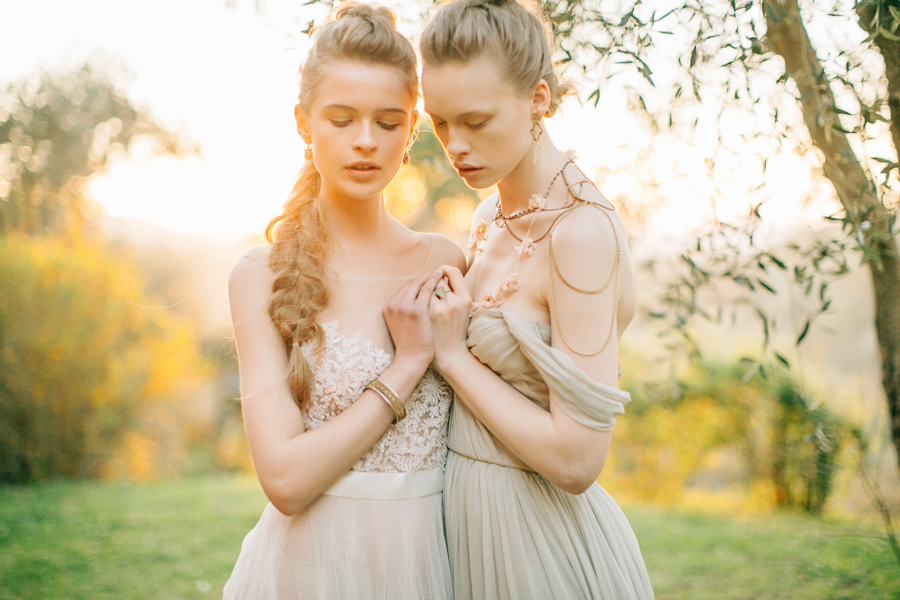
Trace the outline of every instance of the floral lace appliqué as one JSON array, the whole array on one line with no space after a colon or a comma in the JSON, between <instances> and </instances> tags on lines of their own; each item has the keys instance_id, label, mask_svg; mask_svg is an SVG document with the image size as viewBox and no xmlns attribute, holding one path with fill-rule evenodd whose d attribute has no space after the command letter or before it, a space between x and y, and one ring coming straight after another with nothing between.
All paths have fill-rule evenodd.
<instances>
[{"instance_id":1,"label":"floral lace appliqu\u00e9","mask_svg":"<svg viewBox=\"0 0 900 600\"><path fill-rule=\"evenodd\" d=\"M446 438L452 389L436 372L429 368L415 389L411 398L407 403L407 416L399 423L390 427L372 449L354 465L353 470L373 472L410 472L442 466L447 453ZM339 334L339 321L331 321L322 324L325 334L324 347L313 367L315 386L309 402L303 411L304 422L308 430L320 426L346 409L362 394L364 387L388 368L393 360L390 355L359 335L347 338ZM302 347L305 356L310 357L312 346L309 342Z\"/></svg>"}]
</instances>

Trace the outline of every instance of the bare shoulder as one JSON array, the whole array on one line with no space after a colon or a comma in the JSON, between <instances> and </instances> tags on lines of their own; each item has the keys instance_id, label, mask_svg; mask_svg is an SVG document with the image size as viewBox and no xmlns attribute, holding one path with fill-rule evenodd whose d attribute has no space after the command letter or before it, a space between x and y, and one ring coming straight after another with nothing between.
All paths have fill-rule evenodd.
<instances>
[{"instance_id":1,"label":"bare shoulder","mask_svg":"<svg viewBox=\"0 0 900 600\"><path fill-rule=\"evenodd\" d=\"M441 266L448 265L454 266L465 271L465 255L459 245L447 236L439 233L432 233L434 246L429 266L433 266L435 269Z\"/></svg>"},{"instance_id":2,"label":"bare shoulder","mask_svg":"<svg viewBox=\"0 0 900 600\"><path fill-rule=\"evenodd\" d=\"M271 282L274 278L274 274L268 266L268 262L271 245L268 244L251 248L246 251L234 262L229 275L229 289L233 292L235 286L241 286L256 282Z\"/></svg>"},{"instance_id":3,"label":"bare shoulder","mask_svg":"<svg viewBox=\"0 0 900 600\"><path fill-rule=\"evenodd\" d=\"M556 225L551 236L552 256L554 263L554 271L566 279L575 287L592 290L600 287L618 265L626 243L623 226L617 214L613 211L593 203L586 203L563 216Z\"/></svg>"},{"instance_id":4,"label":"bare shoulder","mask_svg":"<svg viewBox=\"0 0 900 600\"><path fill-rule=\"evenodd\" d=\"M616 212L594 203L588 202L576 208L560 218L553 231L552 240L554 253L563 253L576 252L580 254L591 255L615 248L625 243L623 226L621 220Z\"/></svg>"}]
</instances>

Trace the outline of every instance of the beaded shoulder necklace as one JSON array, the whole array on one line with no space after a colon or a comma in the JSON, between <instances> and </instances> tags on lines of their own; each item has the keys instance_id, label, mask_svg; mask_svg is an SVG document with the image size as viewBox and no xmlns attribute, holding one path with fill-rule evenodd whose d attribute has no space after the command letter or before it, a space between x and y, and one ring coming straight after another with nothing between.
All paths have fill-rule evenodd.
<instances>
[{"instance_id":1,"label":"beaded shoulder necklace","mask_svg":"<svg viewBox=\"0 0 900 600\"><path fill-rule=\"evenodd\" d=\"M503 216L499 197L497 201L495 215L491 221L500 230L505 229L520 243L514 247L515 263L506 273L506 277L493 289L482 296L480 301L473 303L473 309L498 307L521 287L520 261L532 255L538 243L552 233L560 219L582 206L593 205L602 211L612 223L607 211L615 211L614 207L609 208L585 200L581 197L585 183L597 188L574 162L574 151L566 151L567 161L552 179L545 193L531 196L528 207L509 216ZM616 246L613 266L609 277L600 288L589 290L578 288L565 279L559 269L552 251L552 238L548 238L548 250L551 273L550 285L552 318L556 318L555 304L554 274L567 287L576 292L591 295L603 293L615 282L614 312L618 301L618 280L617 275L620 258L620 247L617 233L613 224ZM509 225L510 221L538 212L561 211L545 232L535 239L530 238L534 218L523 236L519 237ZM488 225L483 219L478 219L471 230L467 248L477 263L487 239ZM560 176L565 184L567 198L561 207L546 208L546 198ZM571 347L563 337L562 341L572 352L584 356L593 356L603 351L609 343L616 320L614 316L604 343L599 350L592 352L581 352ZM584 179L573 184L568 181L564 170L571 163ZM480 264L476 285L476 295L481 276Z\"/></svg>"},{"instance_id":2,"label":"beaded shoulder necklace","mask_svg":"<svg viewBox=\"0 0 900 600\"><path fill-rule=\"evenodd\" d=\"M508 226L508 222L536 212L557 211L573 206L567 203L560 207L550 208L546 208L547 201L547 197L553 186L559 177L564 175L564 171L569 164L574 164L572 160L567 157L567 161L552 179L544 194L535 194L530 197L528 207L511 215L507 216L502 214L501 199L497 196L495 217L491 220L501 229Z\"/></svg>"}]
</instances>

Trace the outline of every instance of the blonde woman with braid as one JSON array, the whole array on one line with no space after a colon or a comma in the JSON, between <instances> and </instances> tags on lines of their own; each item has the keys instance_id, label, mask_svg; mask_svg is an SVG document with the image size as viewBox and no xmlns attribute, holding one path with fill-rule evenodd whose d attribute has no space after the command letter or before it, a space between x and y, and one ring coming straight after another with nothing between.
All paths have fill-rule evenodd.
<instances>
[{"instance_id":1,"label":"blonde woman with braid","mask_svg":"<svg viewBox=\"0 0 900 600\"><path fill-rule=\"evenodd\" d=\"M623 513L597 482L610 446L611 431L630 396L617 388L617 341L636 311L636 289L623 226L613 207L578 168L573 151L563 153L553 145L542 121L555 112L568 87L554 74L548 30L537 9L512 0L456 0L440 8L425 29L421 40L423 105L451 163L472 189L497 186L498 194L486 199L476 212L469 248L470 271L445 266L438 272L449 277L449 291L440 287L430 302L435 338L434 365L455 390L444 491L445 519L455 597L460 600L535 599L646 600L654 596L637 541Z\"/></svg>"},{"instance_id":2,"label":"blonde woman with braid","mask_svg":"<svg viewBox=\"0 0 900 600\"><path fill-rule=\"evenodd\" d=\"M381 194L403 162L415 125L418 84L413 46L397 32L389 10L348 2L314 34L312 48L300 71L300 96L295 112L298 131L308 145L306 161L282 213L266 229L270 245L251 250L235 263L228 285L239 359L243 416L255 468L270 503L246 539L223 596L227 599L263 600L324 599L450 599L451 585L441 509L450 389L430 367L434 350L427 307L444 265L465 266L463 252L446 237L411 232L385 212Z\"/></svg>"}]
</instances>

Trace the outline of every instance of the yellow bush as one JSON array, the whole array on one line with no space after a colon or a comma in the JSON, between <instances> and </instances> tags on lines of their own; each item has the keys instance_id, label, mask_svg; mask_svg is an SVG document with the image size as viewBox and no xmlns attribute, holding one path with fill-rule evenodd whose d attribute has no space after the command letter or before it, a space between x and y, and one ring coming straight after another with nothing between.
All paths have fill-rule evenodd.
<instances>
[{"instance_id":1,"label":"yellow bush","mask_svg":"<svg viewBox=\"0 0 900 600\"><path fill-rule=\"evenodd\" d=\"M101 246L84 240L10 235L0 240L0 457L0 481L28 481L56 477L89 477L99 475L121 443L123 434L135 425L143 408L152 403L178 403L209 375L209 368L199 354L189 325L165 310L147 308L141 278L129 262L107 254ZM129 437L125 449L137 442Z\"/></svg>"}]
</instances>

